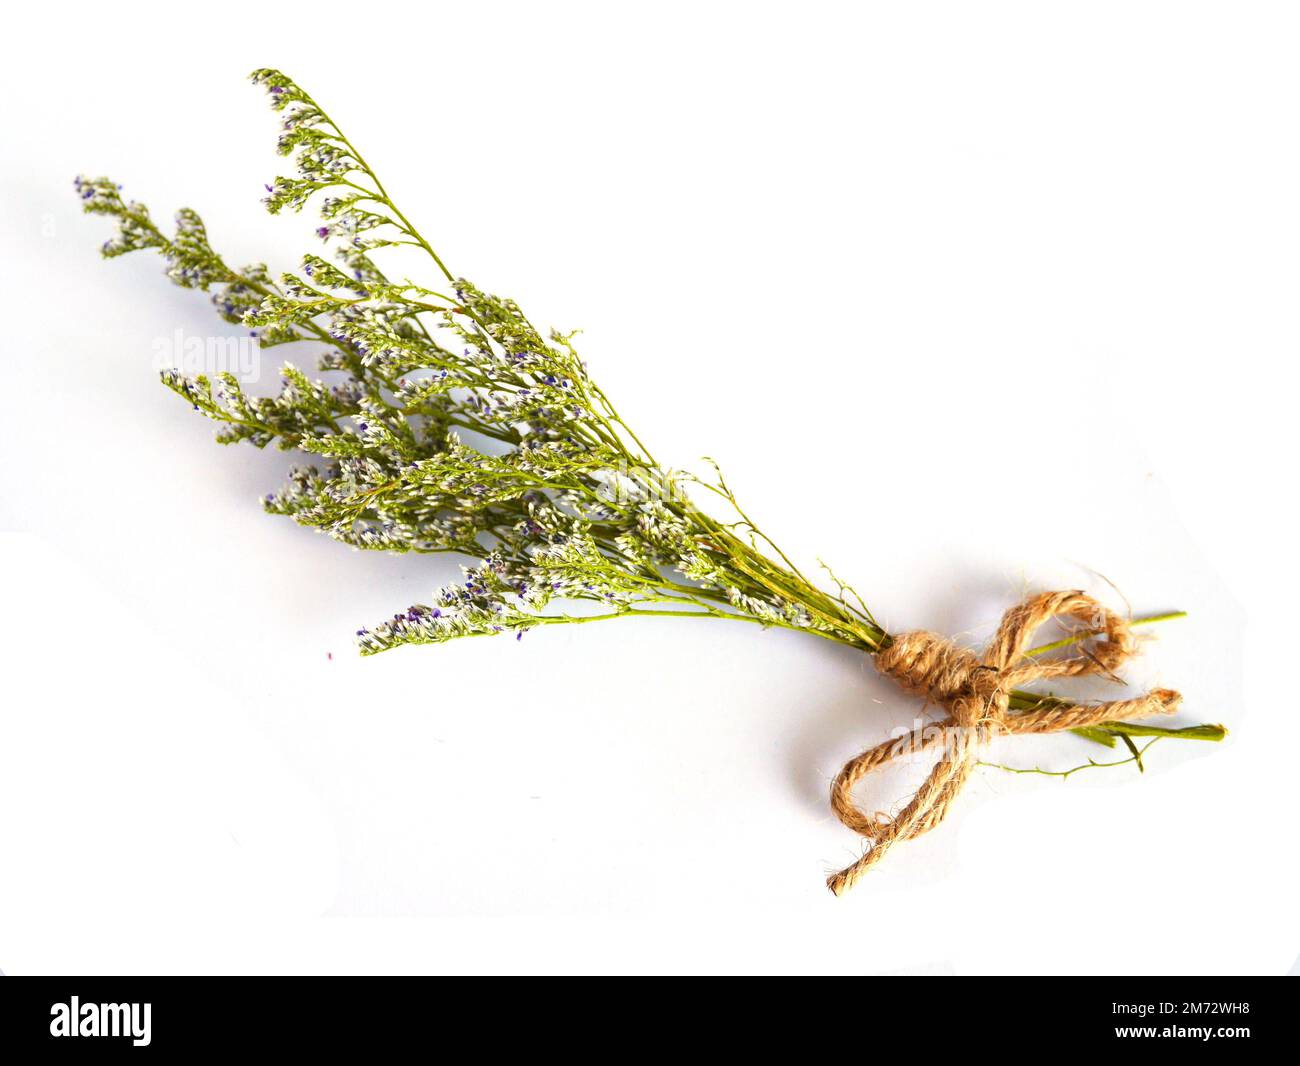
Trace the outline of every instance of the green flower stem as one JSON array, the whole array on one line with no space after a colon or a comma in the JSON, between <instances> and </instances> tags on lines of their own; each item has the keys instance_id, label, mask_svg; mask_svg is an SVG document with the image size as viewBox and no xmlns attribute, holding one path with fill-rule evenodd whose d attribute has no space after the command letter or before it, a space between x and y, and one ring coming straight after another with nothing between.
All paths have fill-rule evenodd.
<instances>
[{"instance_id":1,"label":"green flower stem","mask_svg":"<svg viewBox=\"0 0 1300 1066\"><path fill-rule=\"evenodd\" d=\"M1144 725L1139 723L1117 721L1104 723L1099 727L1117 736L1166 738L1220 742L1227 736L1228 730L1221 724L1206 724L1177 728L1170 728Z\"/></svg>"},{"instance_id":2,"label":"green flower stem","mask_svg":"<svg viewBox=\"0 0 1300 1066\"><path fill-rule=\"evenodd\" d=\"M455 278L429 244L414 228L406 217L391 199L379 178L339 127L315 100L308 96L307 100L320 111L322 117L335 131L339 140L352 154L360 166L375 184L381 202L391 209L407 231L427 253L449 281L455 282ZM360 190L369 193L371 190Z\"/></svg>"},{"instance_id":3,"label":"green flower stem","mask_svg":"<svg viewBox=\"0 0 1300 1066\"><path fill-rule=\"evenodd\" d=\"M1101 635L1105 632L1101 630L1091 630L1078 632L1060 640L1033 648L1024 654L1031 656L1035 656L1079 643L1091 637ZM1183 611L1173 611L1130 619L1129 626L1143 626L1187 617L1187 613Z\"/></svg>"},{"instance_id":4,"label":"green flower stem","mask_svg":"<svg viewBox=\"0 0 1300 1066\"><path fill-rule=\"evenodd\" d=\"M1141 771L1142 767L1141 756L1161 738L1156 736L1140 749L1131 748L1132 754L1128 758L1110 762L1097 762L1091 759L1085 763L1063 771L1050 771L1035 767L1025 768L981 761L976 765L997 769L1014 774L1034 774L1065 779L1082 770L1097 768L1115 767L1135 763Z\"/></svg>"}]
</instances>

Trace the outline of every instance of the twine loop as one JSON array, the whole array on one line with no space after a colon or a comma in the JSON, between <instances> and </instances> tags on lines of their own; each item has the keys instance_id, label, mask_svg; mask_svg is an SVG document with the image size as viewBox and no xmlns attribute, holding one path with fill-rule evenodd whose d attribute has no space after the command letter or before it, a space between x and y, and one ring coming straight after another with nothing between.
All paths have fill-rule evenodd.
<instances>
[{"instance_id":1,"label":"twine loop","mask_svg":"<svg viewBox=\"0 0 1300 1066\"><path fill-rule=\"evenodd\" d=\"M1011 693L1031 681L1102 673L1116 679L1114 671L1134 654L1137 645L1128 622L1079 590L1039 593L1006 612L995 635L981 655L955 645L945 637L923 630L898 635L876 654L876 667L907 691L945 709L946 718L864 751L846 764L831 787L831 805L839 820L870 842L870 848L859 860L828 879L828 888L838 896L853 886L896 842L921 835L939 824L974 768L978 747L999 735L1027 733L1044 734L1176 711L1182 696L1169 689L1155 689L1138 698L1105 702L1075 702L1052 698L1031 711L1013 712L1010 708ZM906 806L893 819L879 812L866 812L856 804L851 793L859 780L901 755L943 747L934 768ZM1075 654L1042 657L1028 654L1034 634L1046 622L1063 616L1083 623L1091 639L1075 644Z\"/></svg>"}]
</instances>

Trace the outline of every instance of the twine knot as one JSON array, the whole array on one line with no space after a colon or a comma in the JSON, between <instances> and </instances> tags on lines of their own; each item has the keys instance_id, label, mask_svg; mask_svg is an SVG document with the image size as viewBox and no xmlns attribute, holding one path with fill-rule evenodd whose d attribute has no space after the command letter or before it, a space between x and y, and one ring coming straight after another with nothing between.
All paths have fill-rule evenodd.
<instances>
[{"instance_id":1,"label":"twine knot","mask_svg":"<svg viewBox=\"0 0 1300 1066\"><path fill-rule=\"evenodd\" d=\"M839 820L872 843L870 849L855 863L829 878L827 885L836 896L846 891L898 841L916 837L937 826L974 768L977 747L1001 734L1050 733L1176 711L1182 697L1175 691L1160 688L1134 699L1105 702L1075 702L1045 697L1035 708L1015 713L1009 708L1013 691L1034 680L1101 673L1116 679L1113 672L1133 655L1137 646L1128 622L1079 590L1041 593L1008 610L986 650L979 655L929 631L913 631L896 636L876 654L876 667L905 690L945 709L945 719L868 749L847 763L831 787L831 805ZM904 753L924 751L942 745L943 751L922 786L895 818L863 811L853 800L852 790L861 779ZM1036 629L1057 617L1070 617L1084 624L1093 640L1076 643L1077 653L1043 658L1028 651Z\"/></svg>"}]
</instances>

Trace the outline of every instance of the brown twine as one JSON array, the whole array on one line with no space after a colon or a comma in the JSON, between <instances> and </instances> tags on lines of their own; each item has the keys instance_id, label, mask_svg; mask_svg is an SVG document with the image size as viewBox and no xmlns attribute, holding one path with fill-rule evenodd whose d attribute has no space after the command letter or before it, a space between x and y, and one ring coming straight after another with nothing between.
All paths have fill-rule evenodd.
<instances>
[{"instance_id":1,"label":"brown twine","mask_svg":"<svg viewBox=\"0 0 1300 1066\"><path fill-rule=\"evenodd\" d=\"M831 786L831 805L839 820L872 843L861 859L829 878L826 884L837 897L847 891L898 842L918 836L938 826L973 770L978 745L1004 734L1043 734L1175 711L1182 697L1170 689L1156 689L1136 699L1084 703L1053 701L1033 710L1017 713L1009 710L1010 692L1035 680L1100 673L1110 675L1134 654L1136 643L1128 622L1080 591L1042 592L1006 612L995 635L981 656L928 631L913 631L896 636L876 654L876 667L906 689L947 710L946 719L866 750L847 763ZM945 748L924 783L898 815L869 814L856 805L851 793L860 780L903 753L924 751L942 744ZM1056 617L1074 617L1102 638L1074 655L1041 658L1026 655L1036 629Z\"/></svg>"}]
</instances>

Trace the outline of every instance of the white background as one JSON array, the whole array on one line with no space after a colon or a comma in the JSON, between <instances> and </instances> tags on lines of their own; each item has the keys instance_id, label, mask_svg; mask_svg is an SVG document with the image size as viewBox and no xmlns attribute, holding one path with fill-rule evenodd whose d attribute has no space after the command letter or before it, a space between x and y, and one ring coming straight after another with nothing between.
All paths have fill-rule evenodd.
<instances>
[{"instance_id":1,"label":"white background","mask_svg":"<svg viewBox=\"0 0 1300 1066\"><path fill-rule=\"evenodd\" d=\"M352 6L239 4L13 12L3 88L3 465L0 469L0 967L7 972L320 971L1286 972L1300 949L1295 832L1294 416L1300 263L1297 22L1288 4L464 5L428 1L363 24ZM1053 779L983 770L949 824L892 856L846 899L832 899L822 880L860 847L827 811L826 786L844 759L918 713L859 656L797 634L644 619L357 659L349 636L456 576L452 560L358 554L259 510L290 457L215 447L209 426L155 382L155 339L222 330L203 297L168 285L155 258L97 259L109 223L78 213L73 174L109 173L164 220L181 204L199 209L226 258L289 269L312 244L312 216L266 217L260 186L278 171L273 118L243 75L263 63L283 67L328 106L453 269L519 301L541 324L577 327L595 375L658 454L683 467L713 454L752 513L803 563L825 557L892 628L928 626L980 642L1026 589L1078 585L1137 613L1185 607L1125 674L1185 690L1184 720L1228 723L1224 745L1158 744L1142 777L1130 766ZM1075 739L1018 739L997 750L1001 761L1065 768L1098 751ZM869 783L862 798L887 806L907 791L903 773Z\"/></svg>"}]
</instances>

